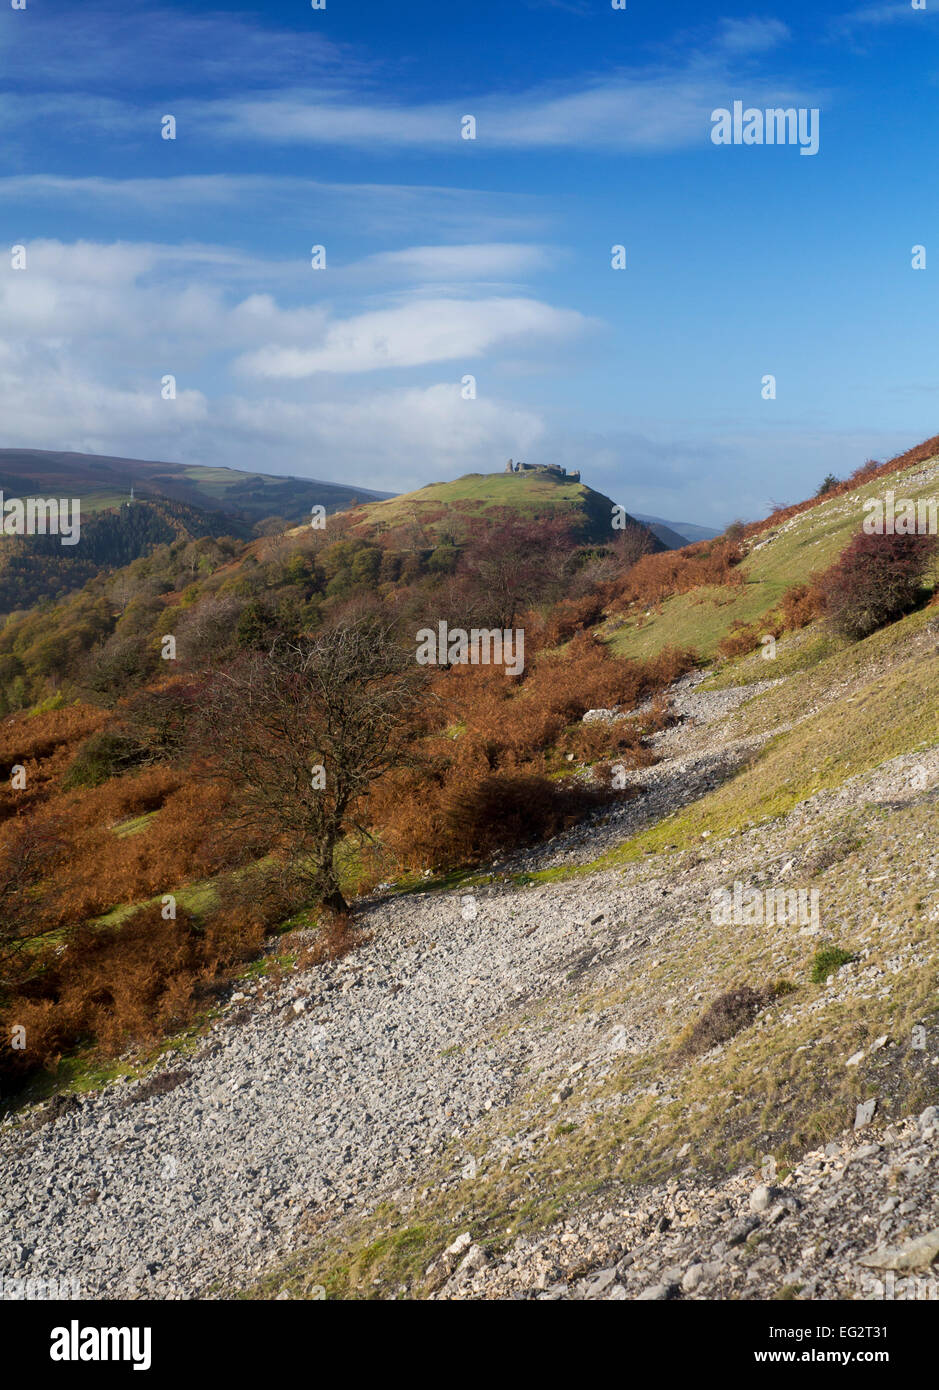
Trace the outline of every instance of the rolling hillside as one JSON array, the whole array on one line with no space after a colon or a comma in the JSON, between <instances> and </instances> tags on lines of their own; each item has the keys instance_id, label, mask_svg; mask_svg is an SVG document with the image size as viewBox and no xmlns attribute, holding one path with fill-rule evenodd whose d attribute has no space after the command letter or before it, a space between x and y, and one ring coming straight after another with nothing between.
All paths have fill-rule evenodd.
<instances>
[{"instance_id":1,"label":"rolling hillside","mask_svg":"<svg viewBox=\"0 0 939 1390\"><path fill-rule=\"evenodd\" d=\"M54 451L0 449L0 492L5 497L79 498L82 531L77 545L62 546L55 536L0 536L0 616L45 600L65 598L101 570L117 569L160 544L226 535L242 539L250 538L255 523L278 516L291 523L309 520L313 505L324 506L327 515L388 494L311 480L247 473L227 468L214 468Z\"/></svg>"},{"instance_id":2,"label":"rolling hillside","mask_svg":"<svg viewBox=\"0 0 939 1390\"><path fill-rule=\"evenodd\" d=\"M745 542L748 553L742 565L744 584L738 588L701 588L666 599L654 612L628 613L612 638L615 651L634 658L648 658L669 645L692 645L703 659L715 655L719 642L731 632L735 623L748 625L770 616L788 587L810 581L812 575L830 566L864 522L864 500L883 496L886 487L892 489L898 498L923 499L939 496L939 440L934 458L919 460L829 498L776 522L767 522L751 528Z\"/></svg>"},{"instance_id":3,"label":"rolling hillside","mask_svg":"<svg viewBox=\"0 0 939 1390\"><path fill-rule=\"evenodd\" d=\"M720 533L717 529L687 522L679 522L636 512L636 519L646 524L671 548L678 548L704 540L715 538Z\"/></svg>"}]
</instances>

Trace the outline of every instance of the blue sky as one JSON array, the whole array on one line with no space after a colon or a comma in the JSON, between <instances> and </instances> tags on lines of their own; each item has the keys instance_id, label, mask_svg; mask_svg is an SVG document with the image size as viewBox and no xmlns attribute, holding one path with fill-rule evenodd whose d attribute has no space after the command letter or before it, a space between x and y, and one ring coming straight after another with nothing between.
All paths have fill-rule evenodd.
<instances>
[{"instance_id":1,"label":"blue sky","mask_svg":"<svg viewBox=\"0 0 939 1390\"><path fill-rule=\"evenodd\" d=\"M939 226L935 153L939 140L939 0L918 11L906 0L847 7L628 1L623 12L600 0L476 0L474 4L333 0L320 12L299 0L227 5L35 0L16 11L2 3L1 239L27 248L27 269L0 272L0 404L3 444L228 464L403 490L464 472L500 470L508 457L581 467L586 480L633 510L717 525L807 495L823 477L899 451L938 430L933 231ZM715 146L710 113L739 100L749 107L819 108L819 153L805 157L796 146ZM326 246L326 269L311 269L312 245ZM476 140L461 139L461 117L476 117ZM625 246L626 269L611 269L612 246ZM162 117L176 118L176 140L161 138ZM914 245L926 246L926 269L911 268ZM776 376L776 400L763 399L765 375ZM161 395L166 374L176 377L176 400ZM476 378L475 400L460 389L467 373Z\"/></svg>"}]
</instances>

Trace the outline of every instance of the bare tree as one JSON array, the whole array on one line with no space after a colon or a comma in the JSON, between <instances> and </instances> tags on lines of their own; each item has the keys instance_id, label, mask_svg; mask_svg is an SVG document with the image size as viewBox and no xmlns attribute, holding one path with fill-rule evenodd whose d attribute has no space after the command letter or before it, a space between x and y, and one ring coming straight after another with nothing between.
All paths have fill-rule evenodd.
<instances>
[{"instance_id":1,"label":"bare tree","mask_svg":"<svg viewBox=\"0 0 939 1390\"><path fill-rule=\"evenodd\" d=\"M633 523L624 527L616 533L613 543L612 550L621 572L627 572L645 555L655 553L655 539L652 533L647 527Z\"/></svg>"},{"instance_id":2,"label":"bare tree","mask_svg":"<svg viewBox=\"0 0 939 1390\"><path fill-rule=\"evenodd\" d=\"M340 911L347 909L334 864L335 848L348 829L361 829L355 818L365 793L379 775L408 761L408 717L417 700L424 673L394 639L389 628L368 620L332 629L295 643L279 640L268 653L248 655L216 677L200 724L211 771L234 788L234 815L240 826L253 826L288 848L296 867L322 904Z\"/></svg>"},{"instance_id":3,"label":"bare tree","mask_svg":"<svg viewBox=\"0 0 939 1390\"><path fill-rule=\"evenodd\" d=\"M513 520L494 525L475 537L472 546L465 551L459 574L467 580L474 608L479 606L502 628L511 628L519 614L536 602L549 601L563 592L564 582L563 566L573 547L568 527L560 520L523 522Z\"/></svg>"}]
</instances>

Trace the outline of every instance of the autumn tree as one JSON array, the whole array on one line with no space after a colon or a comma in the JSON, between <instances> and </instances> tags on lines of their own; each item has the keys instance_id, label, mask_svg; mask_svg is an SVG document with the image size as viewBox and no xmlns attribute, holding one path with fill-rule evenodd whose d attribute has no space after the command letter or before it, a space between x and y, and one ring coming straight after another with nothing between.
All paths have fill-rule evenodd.
<instances>
[{"instance_id":1,"label":"autumn tree","mask_svg":"<svg viewBox=\"0 0 939 1390\"><path fill-rule=\"evenodd\" d=\"M311 896L339 912L346 909L334 861L335 848L347 831L360 828L357 818L363 798L377 777L408 760L408 718L418 698L424 673L384 626L365 619L295 641L279 640L267 652L246 654L214 679L199 728L210 771L231 785L234 824L260 828L289 853L309 885Z\"/></svg>"}]
</instances>

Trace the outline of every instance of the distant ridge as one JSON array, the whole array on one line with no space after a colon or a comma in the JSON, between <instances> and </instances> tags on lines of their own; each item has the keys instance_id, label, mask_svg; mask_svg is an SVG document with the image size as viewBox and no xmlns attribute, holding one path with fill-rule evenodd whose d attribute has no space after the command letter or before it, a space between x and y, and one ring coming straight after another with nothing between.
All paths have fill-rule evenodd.
<instances>
[{"instance_id":1,"label":"distant ridge","mask_svg":"<svg viewBox=\"0 0 939 1390\"><path fill-rule=\"evenodd\" d=\"M387 498L395 494L344 484L228 468L62 451L0 448L0 488L8 495L65 495L81 497L83 514L114 508L127 499L132 485L137 498L163 498L212 511L219 511L251 523L276 515L295 523L309 518L312 505L321 505L330 513L366 502Z\"/></svg>"},{"instance_id":2,"label":"distant ridge","mask_svg":"<svg viewBox=\"0 0 939 1390\"><path fill-rule=\"evenodd\" d=\"M649 527L669 549L674 549L703 540L711 539L723 533L720 530L686 522L673 521L636 512L634 516Z\"/></svg>"}]
</instances>

